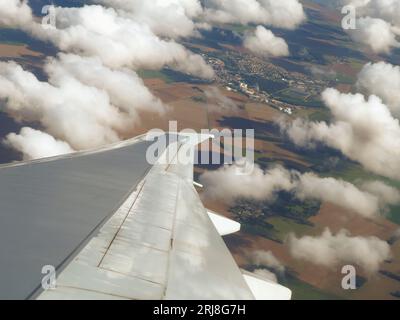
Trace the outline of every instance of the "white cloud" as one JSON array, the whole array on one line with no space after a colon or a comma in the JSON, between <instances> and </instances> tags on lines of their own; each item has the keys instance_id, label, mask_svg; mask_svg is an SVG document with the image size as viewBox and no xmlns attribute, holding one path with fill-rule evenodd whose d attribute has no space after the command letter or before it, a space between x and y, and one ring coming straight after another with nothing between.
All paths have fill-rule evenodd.
<instances>
[{"instance_id":1,"label":"white cloud","mask_svg":"<svg viewBox=\"0 0 400 320\"><path fill-rule=\"evenodd\" d=\"M284 273L285 269L284 265L275 257L271 251L269 251L257 250L252 252L247 256L250 260L251 264L255 265L257 267L264 267L270 268L275 271L279 273Z\"/></svg>"},{"instance_id":2,"label":"white cloud","mask_svg":"<svg viewBox=\"0 0 400 320\"><path fill-rule=\"evenodd\" d=\"M380 182L370 182L357 186L348 182L332 178L322 178L312 173L307 173L301 174L295 171L289 171L281 167L277 167L264 171L256 166L252 174L247 176L238 175L238 168L234 165L228 167L224 167L218 170L207 172L200 176L201 183L205 186L204 197L211 199L216 199L224 201L231 204L237 199L243 198L248 199L273 201L277 192L282 191L290 192L299 199L304 200L316 200L329 202L356 213L367 218L375 218L384 213L389 205L400 204L400 195L399 191Z\"/></svg>"},{"instance_id":3,"label":"white cloud","mask_svg":"<svg viewBox=\"0 0 400 320\"><path fill-rule=\"evenodd\" d=\"M206 78L212 78L214 74L213 69L207 65L201 56L194 54L181 45L171 40L163 40L156 36L147 25L139 23L126 17L122 17L113 9L96 5L94 6L85 6L81 8L64 8L58 7L56 10L58 23L57 28L43 28L40 24L33 28L33 33L42 39L51 41L63 51L89 56L98 56L105 65L113 68L124 67L152 69L160 69L166 65L180 71Z\"/></svg>"},{"instance_id":4,"label":"white cloud","mask_svg":"<svg viewBox=\"0 0 400 320\"><path fill-rule=\"evenodd\" d=\"M400 194L399 190L393 187L387 185L379 181L368 181L370 182L363 183L361 187L364 190L377 197L379 201L379 206L384 207L388 205L398 205L400 202Z\"/></svg>"},{"instance_id":5,"label":"white cloud","mask_svg":"<svg viewBox=\"0 0 400 320\"><path fill-rule=\"evenodd\" d=\"M254 32L247 35L244 40L243 45L248 49L257 55L264 57L273 56L271 57L288 56L289 54L289 49L287 44L285 40L281 38L275 36L271 31L266 29L262 26L258 26Z\"/></svg>"},{"instance_id":6,"label":"white cloud","mask_svg":"<svg viewBox=\"0 0 400 320\"><path fill-rule=\"evenodd\" d=\"M246 24L250 23L265 24L281 28L294 29L300 25L306 18L302 4L297 0L281 0L279 1L273 0L206 0L204 2L206 7L205 10L206 19L214 22L225 23L239 23Z\"/></svg>"},{"instance_id":7,"label":"white cloud","mask_svg":"<svg viewBox=\"0 0 400 320\"><path fill-rule=\"evenodd\" d=\"M218 0L209 0L202 3L198 0L156 0L151 2L135 0L95 0L99 3L109 7L97 5L86 5L81 8L64 8L60 7L56 8L57 28L45 28L40 24L34 22L29 7L25 2L21 3L17 0L12 0L12 5L5 4L4 0L0 3L6 8L0 18L7 25L22 27L27 31L44 40L51 41L63 51L90 56L98 56L108 67L123 67L159 69L167 65L180 71L211 79L214 74L212 68L207 65L201 56L192 53L179 44L172 40L162 39L156 35L169 38L178 38L184 36L195 35L198 27L204 26L204 17L209 20L219 16L229 17L226 22L252 23L256 22L269 24L274 26L293 29L305 20L304 8L298 0L284 0L280 1L264 0L236 0L232 1ZM282 47L284 40L274 37L268 37L277 46ZM283 49L273 49L272 54L277 50L280 54ZM24 21L16 24L15 21Z\"/></svg>"},{"instance_id":8,"label":"white cloud","mask_svg":"<svg viewBox=\"0 0 400 320\"><path fill-rule=\"evenodd\" d=\"M323 92L323 100L330 110L333 117L332 123L320 122L310 122L298 119L289 125L280 124L287 133L291 140L297 145L306 147L311 146L316 142L320 142L338 150L351 159L360 163L367 169L375 173L392 178L400 179L400 125L398 119L393 118L389 109L377 96L372 95L367 100L362 94L343 94L334 89L328 89Z\"/></svg>"},{"instance_id":9,"label":"white cloud","mask_svg":"<svg viewBox=\"0 0 400 320\"><path fill-rule=\"evenodd\" d=\"M139 121L138 112L143 111L156 112L162 114L168 108L157 98L155 98L136 73L126 68L122 69L111 69L103 65L99 59L95 57L81 57L77 55L69 54L60 54L58 59L51 59L45 67L46 72L50 75L51 79L58 79L68 75L73 77L85 85L94 87L106 91L110 97L110 102L121 110L127 113L132 117Z\"/></svg>"},{"instance_id":10,"label":"white cloud","mask_svg":"<svg viewBox=\"0 0 400 320\"><path fill-rule=\"evenodd\" d=\"M204 196L211 199L218 199L226 201L228 203L233 203L235 199L243 197L258 200L271 200L274 198L276 191L286 190L290 190L292 187L291 177L289 172L280 167L277 167L265 172L257 166L253 170L251 175L238 175L238 166L232 165L234 166L227 166L215 171L208 171L201 175L200 181L205 187Z\"/></svg>"},{"instance_id":11,"label":"white cloud","mask_svg":"<svg viewBox=\"0 0 400 320\"><path fill-rule=\"evenodd\" d=\"M392 49L400 46L399 38L400 34L400 4L398 0L342 0L342 4L349 4L355 6L357 10L356 11L358 17L356 30L352 30L350 33L354 40L369 46L375 53L390 53Z\"/></svg>"},{"instance_id":12,"label":"white cloud","mask_svg":"<svg viewBox=\"0 0 400 320\"><path fill-rule=\"evenodd\" d=\"M361 43L369 46L374 52L379 53L384 53L389 54L393 48L397 48L400 47L400 43L397 39L398 33L394 27L389 23L384 20L378 18L365 17L357 19L357 27L355 30L351 30L350 34L354 40Z\"/></svg>"},{"instance_id":13,"label":"white cloud","mask_svg":"<svg viewBox=\"0 0 400 320\"><path fill-rule=\"evenodd\" d=\"M368 95L372 94L378 96L383 99L384 103L388 106L393 114L398 118L400 118L400 66L395 66L385 62L379 62L377 63L369 63L364 66L358 76L357 86L359 90Z\"/></svg>"},{"instance_id":14,"label":"white cloud","mask_svg":"<svg viewBox=\"0 0 400 320\"><path fill-rule=\"evenodd\" d=\"M3 142L4 144L13 148L17 150L22 153L25 160L29 160L60 155L75 152L66 142L57 140L49 134L27 127L21 129L20 134L11 133L7 135Z\"/></svg>"},{"instance_id":15,"label":"white cloud","mask_svg":"<svg viewBox=\"0 0 400 320\"><path fill-rule=\"evenodd\" d=\"M255 274L263 278L263 279L267 279L275 283L278 283L278 280L276 275L272 272L266 269L256 269L252 272Z\"/></svg>"},{"instance_id":16,"label":"white cloud","mask_svg":"<svg viewBox=\"0 0 400 320\"><path fill-rule=\"evenodd\" d=\"M14 0L0 0L0 26L3 25L13 27L23 27L28 24L32 22L33 18L31 9L26 1Z\"/></svg>"},{"instance_id":17,"label":"white cloud","mask_svg":"<svg viewBox=\"0 0 400 320\"><path fill-rule=\"evenodd\" d=\"M159 69L165 66L169 66L177 70L206 78L212 78L214 74L212 68L205 63L201 56L194 54L181 45L172 40L164 40L155 35L146 23L132 17L121 15L112 8L107 8L97 5L89 5L79 8L70 8L56 7L56 14L57 28L44 27L39 23L34 22L27 5L17 6L15 1L14 5L0 14L0 22L8 26L19 27L41 39L52 42L63 51L90 56L99 56L108 67L124 67ZM8 8L7 4L0 3Z\"/></svg>"},{"instance_id":18,"label":"white cloud","mask_svg":"<svg viewBox=\"0 0 400 320\"><path fill-rule=\"evenodd\" d=\"M196 24L193 19L198 18L202 13L202 6L198 0L155 0L151 1L135 0L96 0L95 2L109 6L122 11L121 14L131 18L133 20L148 25L155 34L173 38L186 37L195 34Z\"/></svg>"},{"instance_id":19,"label":"white cloud","mask_svg":"<svg viewBox=\"0 0 400 320\"><path fill-rule=\"evenodd\" d=\"M50 75L49 82L41 82L31 73L24 70L14 62L0 62L0 98L6 100L6 111L17 119L22 120L40 122L47 132L59 139L66 141L76 150L88 149L120 140L119 133L127 127L134 124L134 119L121 112L110 103L110 98L106 92L97 88L85 85L67 73L54 76Z\"/></svg>"},{"instance_id":20,"label":"white cloud","mask_svg":"<svg viewBox=\"0 0 400 320\"><path fill-rule=\"evenodd\" d=\"M24 70L14 62L0 62L0 98L5 99L6 111L18 120L39 122L47 132L59 139L66 141L77 150L88 149L117 141L129 135L133 127L140 122L139 113L144 111L162 114L167 108L160 100L154 97L135 72L125 69L111 69L103 65L99 58L86 58L69 54L60 54L58 58L49 58L43 69L48 73L48 82L39 81L35 75L30 72Z\"/></svg>"},{"instance_id":21,"label":"white cloud","mask_svg":"<svg viewBox=\"0 0 400 320\"><path fill-rule=\"evenodd\" d=\"M159 69L166 67L208 79L213 78L214 72L201 56L193 53L173 39L197 35L197 29L210 27L209 23L214 13L229 16L232 22L252 23L257 21L279 27L293 29L306 19L303 8L298 0L273 1L269 0L249 1L237 0L231 2L216 0L205 1L195 0L156 0L151 2L136 0L96 0L100 5L87 5L77 8L56 7L56 28L42 26L39 17L33 17L27 1L13 0L0 0L0 24L10 27L19 28L42 40L51 42L64 53L46 63L45 70L49 77L48 82L41 81L33 74L12 63L0 63L0 97L7 100L7 112L18 120L39 122L47 133L59 140L65 141L76 150L85 149L116 141L124 137L126 132L139 120L138 113L143 111L162 112L167 108L153 96L133 70L142 69ZM219 99L213 92L219 106L233 108L234 104L227 99ZM253 8L261 8L257 13Z\"/></svg>"},{"instance_id":22,"label":"white cloud","mask_svg":"<svg viewBox=\"0 0 400 320\"><path fill-rule=\"evenodd\" d=\"M296 186L296 196L300 199L304 200L308 199L323 200L337 205L357 213L362 216L369 218L373 218L379 215L380 212L384 212L386 206L400 203L400 194L397 190L386 185L380 182L373 182L365 184L360 188L348 182L331 178L321 178L311 173L307 173L302 175L298 175L298 182Z\"/></svg>"},{"instance_id":23,"label":"white cloud","mask_svg":"<svg viewBox=\"0 0 400 320\"><path fill-rule=\"evenodd\" d=\"M367 16L379 18L383 19L392 24L399 26L400 24L400 4L398 0L344 0L344 4L351 4L356 6L359 16Z\"/></svg>"},{"instance_id":24,"label":"white cloud","mask_svg":"<svg viewBox=\"0 0 400 320\"><path fill-rule=\"evenodd\" d=\"M320 236L306 236L299 238L293 235L289 236L288 243L291 254L294 258L309 261L315 264L327 267L335 267L347 264L355 264L361 267L369 274L378 272L380 264L391 257L390 247L387 242L375 237L371 237L351 236L346 230L342 230L335 235L327 228Z\"/></svg>"}]
</instances>

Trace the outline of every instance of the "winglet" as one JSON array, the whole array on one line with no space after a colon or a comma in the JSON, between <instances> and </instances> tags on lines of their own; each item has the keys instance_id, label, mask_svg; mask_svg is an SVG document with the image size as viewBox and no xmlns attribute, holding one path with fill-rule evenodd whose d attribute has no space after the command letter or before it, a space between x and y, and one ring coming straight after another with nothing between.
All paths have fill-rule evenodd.
<instances>
[{"instance_id":1,"label":"winglet","mask_svg":"<svg viewBox=\"0 0 400 320\"><path fill-rule=\"evenodd\" d=\"M240 223L236 222L232 220L222 216L214 212L208 210L208 214L213 224L217 230L220 235L223 236L235 233L239 231L240 231L241 227Z\"/></svg>"},{"instance_id":2,"label":"winglet","mask_svg":"<svg viewBox=\"0 0 400 320\"><path fill-rule=\"evenodd\" d=\"M264 278L259 275L243 270L242 271L243 276L246 282L253 294L256 300L291 300L292 295L292 291L288 288L283 286L268 279Z\"/></svg>"}]
</instances>

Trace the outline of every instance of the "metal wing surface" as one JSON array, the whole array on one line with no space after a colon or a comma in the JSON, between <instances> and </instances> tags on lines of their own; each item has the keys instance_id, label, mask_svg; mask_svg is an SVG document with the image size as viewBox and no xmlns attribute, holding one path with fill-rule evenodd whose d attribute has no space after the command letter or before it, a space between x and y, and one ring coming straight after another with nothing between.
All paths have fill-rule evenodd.
<instances>
[{"instance_id":1,"label":"metal wing surface","mask_svg":"<svg viewBox=\"0 0 400 320\"><path fill-rule=\"evenodd\" d=\"M231 220L219 217L205 209L193 184L193 161L185 162L181 161L188 153L193 154L195 145L211 137L199 135L180 135L175 139L168 139L167 148L159 155L156 163L150 164L146 155L153 142L141 137L100 150L43 160L0 167L0 238L0 282L0 298L9 299L221 299L290 298L290 291L282 286L269 283L248 273L243 275L230 254L220 235L239 230L240 226ZM43 266L54 266L56 273L55 288L44 290L42 282L45 275L41 273Z\"/></svg>"}]
</instances>

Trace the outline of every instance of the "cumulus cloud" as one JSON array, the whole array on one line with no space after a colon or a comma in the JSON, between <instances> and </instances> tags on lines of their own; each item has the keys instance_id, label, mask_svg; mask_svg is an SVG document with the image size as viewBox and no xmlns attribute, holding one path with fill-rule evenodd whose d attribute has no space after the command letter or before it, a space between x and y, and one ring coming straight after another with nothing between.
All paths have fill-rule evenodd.
<instances>
[{"instance_id":1,"label":"cumulus cloud","mask_svg":"<svg viewBox=\"0 0 400 320\"><path fill-rule=\"evenodd\" d=\"M379 62L377 63L370 63L366 64L358 75L357 88L362 92L369 95L373 94L382 98L384 103L388 106L393 114L398 118L400 118L400 66L395 66L385 62Z\"/></svg>"},{"instance_id":2,"label":"cumulus cloud","mask_svg":"<svg viewBox=\"0 0 400 320\"><path fill-rule=\"evenodd\" d=\"M118 133L134 123L132 119L111 104L109 95L104 91L92 86L87 86L67 73L49 74L49 82L39 81L35 75L22 69L22 67L13 62L0 62L0 99L5 100L6 111L17 119L32 122L38 122L53 136L69 143L74 149L79 150L91 148L118 141L120 138Z\"/></svg>"},{"instance_id":3,"label":"cumulus cloud","mask_svg":"<svg viewBox=\"0 0 400 320\"><path fill-rule=\"evenodd\" d=\"M11 133L7 135L3 142L4 144L13 148L17 150L23 154L24 160L30 160L40 158L56 156L60 155L74 152L74 151L69 144L63 141L57 140L50 135L44 132L32 129L33 128L25 127L21 129L20 134Z\"/></svg>"},{"instance_id":4,"label":"cumulus cloud","mask_svg":"<svg viewBox=\"0 0 400 320\"><path fill-rule=\"evenodd\" d=\"M275 257L271 251L257 250L252 252L248 255L250 262L250 263L259 268L261 267L268 268L269 268L276 272L281 273L281 274L285 272L285 266Z\"/></svg>"},{"instance_id":5,"label":"cumulus cloud","mask_svg":"<svg viewBox=\"0 0 400 320\"><path fill-rule=\"evenodd\" d=\"M30 8L24 2L24 6L14 4L0 16L0 21L9 26L22 28L36 37L46 41L50 41L63 51L88 56L98 56L105 65L112 67L123 67L155 69L159 69L165 66L169 66L177 70L206 78L212 78L214 74L213 69L207 65L201 56L191 52L181 45L172 40L164 40L157 36L148 25L127 16L121 15L113 8L108 8L98 5L88 5L78 8L69 8L59 7L55 8L57 27L44 26L34 21L32 15L27 14L25 10ZM7 7L8 3L3 5Z\"/></svg>"},{"instance_id":6,"label":"cumulus cloud","mask_svg":"<svg viewBox=\"0 0 400 320\"><path fill-rule=\"evenodd\" d=\"M258 56L264 57L273 56L271 57L288 56L289 54L289 49L287 44L285 40L281 38L275 36L271 31L266 29L262 26L258 26L254 32L247 35L245 38L243 43L244 47L248 49Z\"/></svg>"},{"instance_id":7,"label":"cumulus cloud","mask_svg":"<svg viewBox=\"0 0 400 320\"><path fill-rule=\"evenodd\" d=\"M23 27L32 22L33 18L32 12L26 0L20 1L22 0L0 0L0 26L3 25L11 27Z\"/></svg>"},{"instance_id":8,"label":"cumulus cloud","mask_svg":"<svg viewBox=\"0 0 400 320\"><path fill-rule=\"evenodd\" d=\"M122 67L130 67L136 69L160 69L165 66L169 66L179 71L206 78L212 78L214 74L213 70L200 55L194 54L181 45L172 40L164 40L156 36L147 25L139 23L128 18L120 16L113 8L106 8L96 5L77 8L56 7L57 28L43 28L40 24L32 29L33 34L42 39L51 41L63 51L89 56L98 56L106 66L115 68Z\"/></svg>"},{"instance_id":9,"label":"cumulus cloud","mask_svg":"<svg viewBox=\"0 0 400 320\"><path fill-rule=\"evenodd\" d=\"M400 179L400 127L399 120L394 118L388 108L379 97L372 95L367 99L361 94L343 94L335 89L326 89L322 95L323 100L332 113L333 118L332 123L323 122L311 122L299 119L288 125L281 123L282 129L287 132L288 136L295 144L305 147L312 147L313 143L320 142L338 150L351 159L360 163L367 169L375 173L392 178Z\"/></svg>"},{"instance_id":10,"label":"cumulus cloud","mask_svg":"<svg viewBox=\"0 0 400 320\"><path fill-rule=\"evenodd\" d=\"M389 186L385 184L380 181L368 181L370 182L363 183L361 187L364 190L378 197L380 206L395 205L399 204L400 202L400 194L399 190L393 187Z\"/></svg>"},{"instance_id":11,"label":"cumulus cloud","mask_svg":"<svg viewBox=\"0 0 400 320\"><path fill-rule=\"evenodd\" d=\"M389 54L393 48L397 48L400 47L400 43L397 39L398 34L399 36L398 30L386 21L381 19L368 17L365 17L357 19L357 28L351 31L350 34L354 40L361 43L369 46L374 52L379 53L384 53Z\"/></svg>"},{"instance_id":12,"label":"cumulus cloud","mask_svg":"<svg viewBox=\"0 0 400 320\"><path fill-rule=\"evenodd\" d=\"M384 213L389 205L400 204L400 191L381 182L376 181L364 183L359 186L350 183L339 179L329 178L322 178L312 173L306 173L302 174L296 171L291 171L287 170L282 167L277 167L264 171L257 166L251 175L246 176L238 175L238 168L234 166L224 167L216 171L205 172L200 178L201 183L205 186L204 197L211 199L216 199L225 201L231 204L237 199L241 198L259 200L273 201L277 192L282 191L290 192L300 200L316 200L329 202L356 213L367 218L375 218Z\"/></svg>"},{"instance_id":13,"label":"cumulus cloud","mask_svg":"<svg viewBox=\"0 0 400 320\"><path fill-rule=\"evenodd\" d=\"M58 79L68 75L75 78L85 85L95 87L108 93L111 103L138 121L138 112L145 111L156 112L162 114L167 108L159 99L154 97L147 87L144 84L141 78L134 72L126 68L118 69L111 69L103 65L98 57L83 57L71 54L60 54L58 59L50 59L45 67L45 71L50 75L51 79Z\"/></svg>"},{"instance_id":14,"label":"cumulus cloud","mask_svg":"<svg viewBox=\"0 0 400 320\"><path fill-rule=\"evenodd\" d=\"M230 166L225 166L215 171L208 171L200 176L200 181L205 187L204 196L210 199L218 199L223 200L229 203L233 203L237 198L248 198L258 200L272 200L277 191L286 190L290 190L292 186L291 176L289 172L280 167L272 168L265 173L260 167L256 166L250 175L239 175L237 170L241 170L235 165Z\"/></svg>"},{"instance_id":15,"label":"cumulus cloud","mask_svg":"<svg viewBox=\"0 0 400 320\"><path fill-rule=\"evenodd\" d=\"M351 236L348 231L344 230L339 231L335 236L328 228L319 236L306 236L299 238L292 234L288 239L288 243L291 255L295 258L309 261L315 264L327 267L335 267L347 264L355 264L363 268L367 273L371 274L377 272L381 263L390 258L391 254L390 247L387 242L375 237L369 237Z\"/></svg>"},{"instance_id":16,"label":"cumulus cloud","mask_svg":"<svg viewBox=\"0 0 400 320\"><path fill-rule=\"evenodd\" d=\"M395 25L400 26L400 3L396 0L342 0L343 4L349 4L355 6L360 17L361 16L369 16L383 19Z\"/></svg>"},{"instance_id":17,"label":"cumulus cloud","mask_svg":"<svg viewBox=\"0 0 400 320\"><path fill-rule=\"evenodd\" d=\"M255 274L263 278L275 283L278 283L278 279L276 275L272 272L266 269L256 269L252 272Z\"/></svg>"},{"instance_id":18,"label":"cumulus cloud","mask_svg":"<svg viewBox=\"0 0 400 320\"><path fill-rule=\"evenodd\" d=\"M55 8L57 28L44 28L40 23L35 23L29 7L25 1L12 0L11 5L1 2L7 8L0 14L0 21L9 26L19 26L42 40L51 41L63 51L88 56L97 56L109 67L123 67L157 69L168 66L180 71L206 78L212 78L214 74L212 68L205 63L201 56L194 54L172 39L196 34L196 27L201 28L205 21L252 23L266 23L274 26L293 29L301 23L305 18L303 7L298 0L285 0L281 1L263 0L237 0L233 1L217 0L209 0L201 2L197 0L156 0L151 2L135 0L122 1L118 0L96 0L100 5L88 5L78 8L67 8L59 7ZM285 45L283 40L272 36L265 31L260 33L271 42L270 46L271 54L278 54L285 53Z\"/></svg>"},{"instance_id":19,"label":"cumulus cloud","mask_svg":"<svg viewBox=\"0 0 400 320\"><path fill-rule=\"evenodd\" d=\"M246 24L253 23L264 24L282 28L293 29L299 26L306 18L306 16L302 4L297 0L282 0L278 1L272 0L205 0L205 15L206 19L213 22L226 23L239 23Z\"/></svg>"},{"instance_id":20,"label":"cumulus cloud","mask_svg":"<svg viewBox=\"0 0 400 320\"><path fill-rule=\"evenodd\" d=\"M127 69L111 69L103 65L99 59L67 54L60 54L58 58L49 58L44 68L48 76L48 82L39 81L33 73L24 70L14 62L0 62L0 98L5 101L6 111L17 120L39 122L49 134L70 144L74 149L79 150L92 148L117 141L127 136L139 121L139 112L150 112L162 114L167 108L160 100L154 97L135 72ZM33 141L39 142L44 140L37 139Z\"/></svg>"},{"instance_id":21,"label":"cumulus cloud","mask_svg":"<svg viewBox=\"0 0 400 320\"><path fill-rule=\"evenodd\" d=\"M380 212L384 212L387 206L400 203L400 193L399 191L380 182L374 182L366 183L362 186L358 187L348 182L331 178L321 178L311 173L307 173L303 175L298 175L298 182L296 188L296 196L301 200L312 199L326 201L335 204L369 218L376 217Z\"/></svg>"},{"instance_id":22,"label":"cumulus cloud","mask_svg":"<svg viewBox=\"0 0 400 320\"><path fill-rule=\"evenodd\" d=\"M356 11L358 16L356 29L350 32L351 36L357 41L369 46L375 53L390 53L391 50L400 46L399 38L400 34L400 3L396 0L343 0L342 3L346 5L352 5L357 9Z\"/></svg>"},{"instance_id":23,"label":"cumulus cloud","mask_svg":"<svg viewBox=\"0 0 400 320\"><path fill-rule=\"evenodd\" d=\"M52 43L64 53L48 61L44 68L49 81L41 81L32 73L24 70L14 63L0 63L0 98L6 102L6 111L18 120L39 122L45 132L57 140L63 141L76 150L85 149L116 141L125 137L125 133L138 121L138 113L143 111L164 112L165 106L151 94L134 71L138 69L159 69L167 67L186 73L209 79L214 78L214 72L201 56L193 53L177 42L178 38L196 35L197 29L210 27L208 23L218 21L252 23L256 22L291 29L299 25L305 18L303 7L297 0L274 1L270 0L233 1L212 0L208 1L192 0L156 0L151 2L136 0L93 0L94 5L87 5L77 8L55 7L56 27L42 25L37 17L33 16L27 0L0 0L0 25L22 29L37 38ZM233 108L235 104L227 99L220 99L216 92L209 92L220 106ZM26 142L28 134L14 135ZM217 16L229 18L220 20Z\"/></svg>"},{"instance_id":24,"label":"cumulus cloud","mask_svg":"<svg viewBox=\"0 0 400 320\"><path fill-rule=\"evenodd\" d=\"M7 26L20 28L43 40L50 41L66 52L72 52L76 54L61 54L56 58L51 58L45 65L44 69L48 76L48 82L41 81L32 73L24 70L13 62L0 64L0 98L6 102L6 111L17 120L38 122L48 134L67 143L77 150L86 149L117 141L126 136L139 119L138 114L143 111L163 113L166 108L159 99L155 98L137 75L132 69L146 68L157 69L168 66L177 70L207 78L213 77L213 71L200 56L192 53L176 42L159 38L145 22L134 21L133 17L121 15L113 9L100 6L86 6L79 8L56 8L57 28L49 26L45 27L35 20L26 1L1 1L0 23ZM18 135L21 139L27 140L26 131L24 136Z\"/></svg>"},{"instance_id":25,"label":"cumulus cloud","mask_svg":"<svg viewBox=\"0 0 400 320\"><path fill-rule=\"evenodd\" d=\"M285 271L285 266L275 257L271 251L257 250L248 254L247 257L252 265L256 267L253 273L265 279L267 279L273 282L278 283L277 275L283 275Z\"/></svg>"},{"instance_id":26,"label":"cumulus cloud","mask_svg":"<svg viewBox=\"0 0 400 320\"><path fill-rule=\"evenodd\" d=\"M185 37L195 34L196 28L196 24L193 20L201 15L203 11L199 0L155 0L151 1L133 0L95 0L95 2L109 6L118 10L121 14L131 18L136 21L148 25L155 34L162 36L174 38Z\"/></svg>"}]
</instances>

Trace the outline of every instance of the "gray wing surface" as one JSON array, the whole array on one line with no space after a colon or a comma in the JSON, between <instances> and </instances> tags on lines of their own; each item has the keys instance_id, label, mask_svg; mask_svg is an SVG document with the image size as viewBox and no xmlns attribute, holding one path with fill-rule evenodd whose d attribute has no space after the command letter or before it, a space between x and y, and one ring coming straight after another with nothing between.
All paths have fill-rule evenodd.
<instances>
[{"instance_id":1,"label":"gray wing surface","mask_svg":"<svg viewBox=\"0 0 400 320\"><path fill-rule=\"evenodd\" d=\"M4 166L0 168L0 276L0 299L28 299L41 288L42 266L51 265L59 269L72 258L77 249L84 244L106 219L110 217L143 178L150 168L145 158L145 152L149 143L144 141L135 141L129 145L108 150L45 161L41 161L19 165Z\"/></svg>"}]
</instances>

